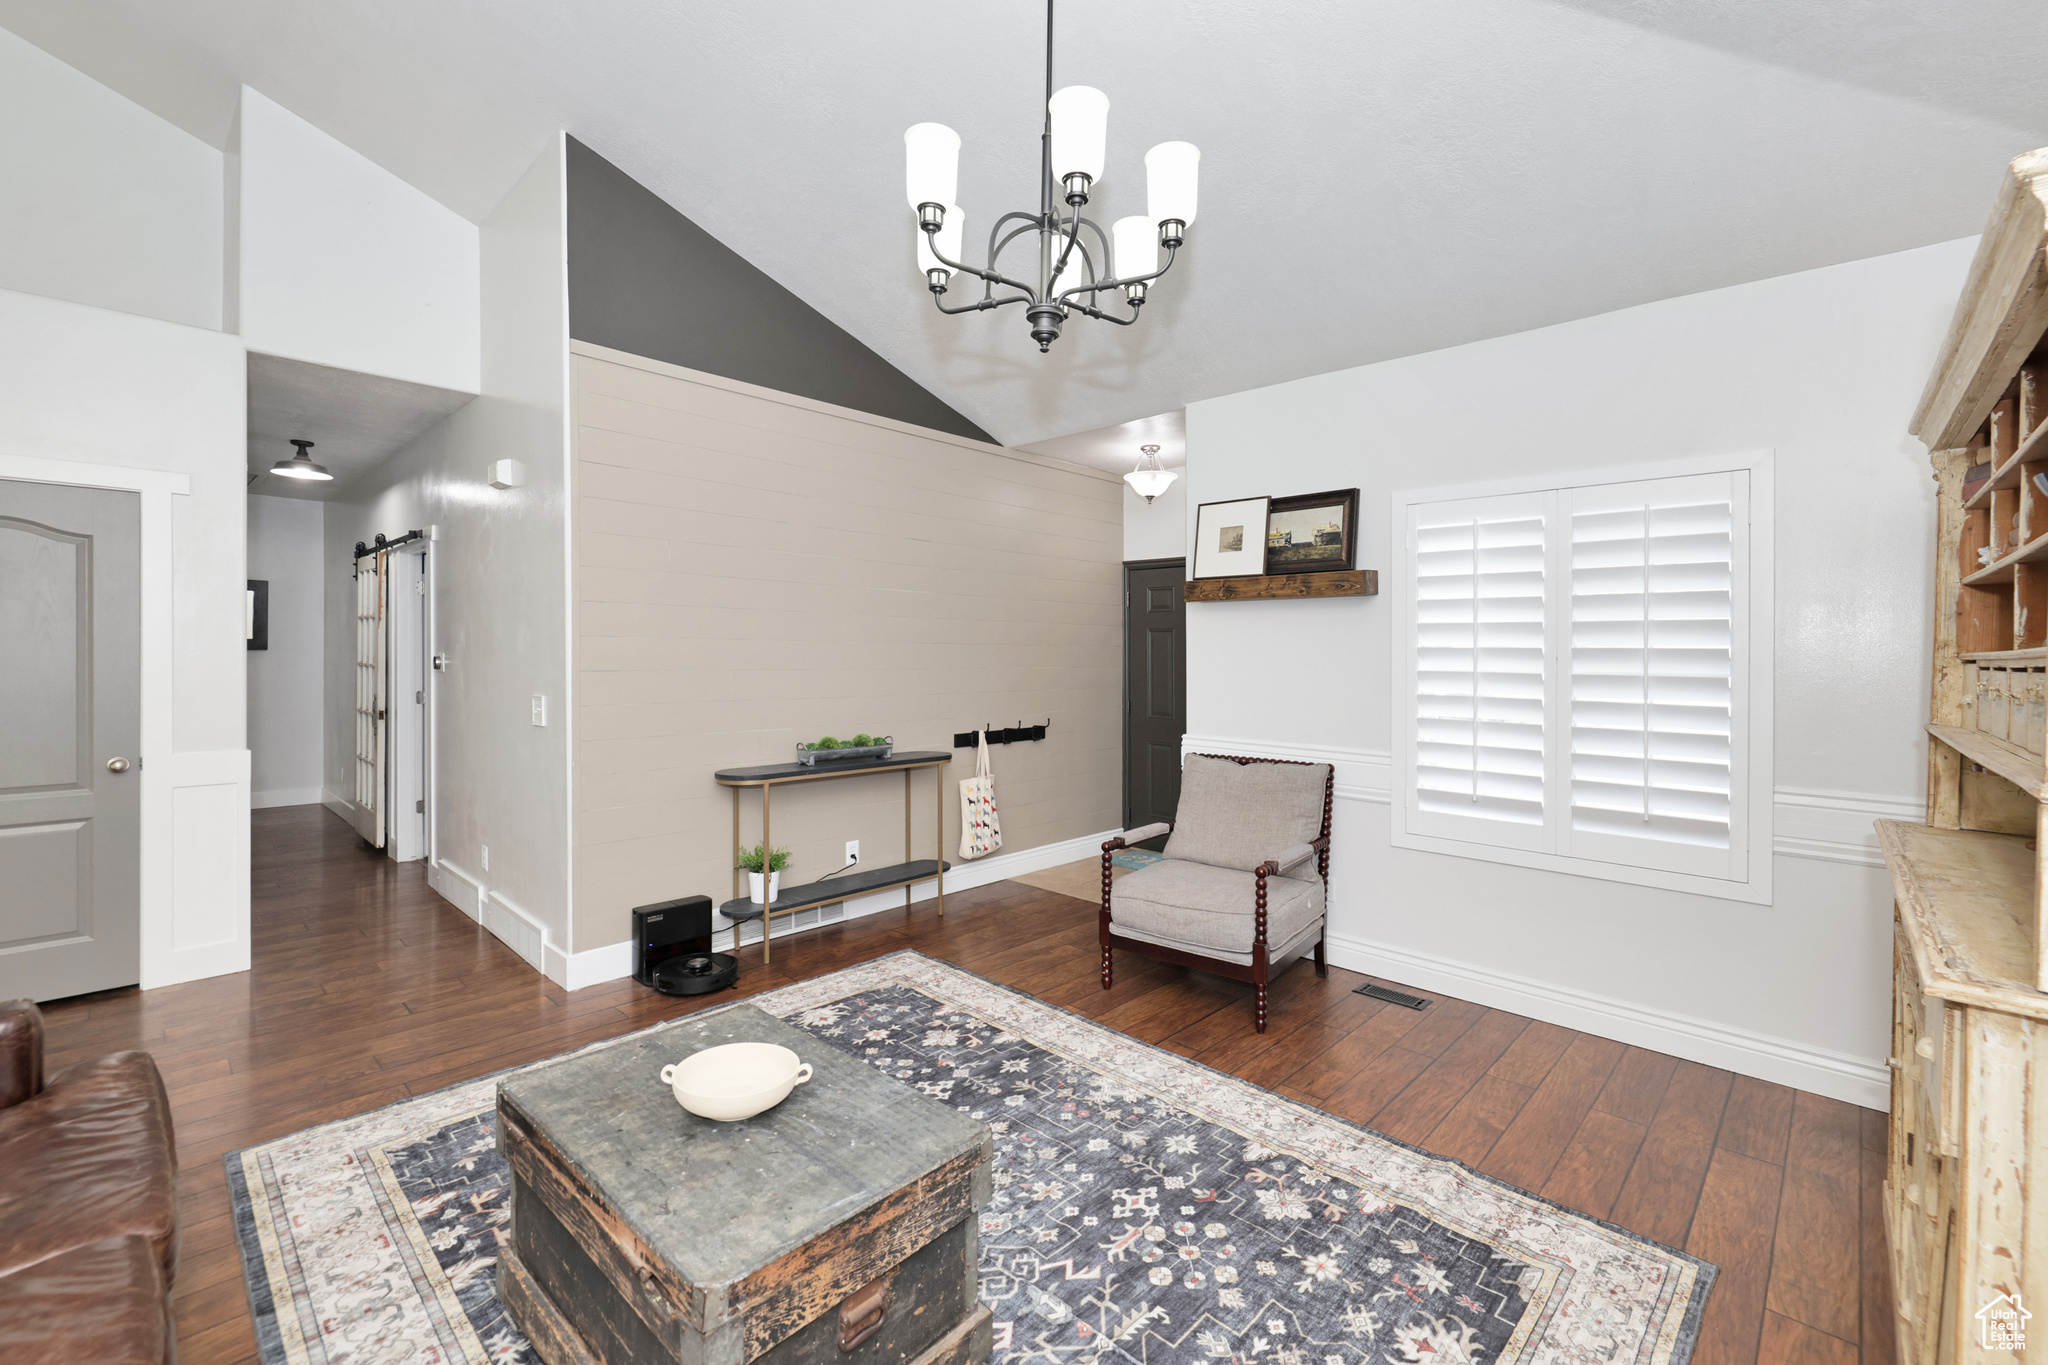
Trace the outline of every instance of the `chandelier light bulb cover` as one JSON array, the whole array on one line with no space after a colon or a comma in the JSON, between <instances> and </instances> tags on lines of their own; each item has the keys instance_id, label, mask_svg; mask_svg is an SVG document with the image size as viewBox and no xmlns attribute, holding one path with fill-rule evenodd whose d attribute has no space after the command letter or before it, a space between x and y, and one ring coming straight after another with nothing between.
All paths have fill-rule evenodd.
<instances>
[{"instance_id":1,"label":"chandelier light bulb cover","mask_svg":"<svg viewBox=\"0 0 2048 1365\"><path fill-rule=\"evenodd\" d=\"M922 204L950 205L956 201L958 165L961 140L954 130L942 124L927 122L914 125L905 132L906 158L906 189L909 205L914 212Z\"/></svg>"},{"instance_id":2,"label":"chandelier light bulb cover","mask_svg":"<svg viewBox=\"0 0 2048 1365\"><path fill-rule=\"evenodd\" d=\"M279 460L270 467L270 472L276 475L297 479L319 481L331 480L334 476L325 467L312 461L309 452L315 443L308 440L293 439L290 444L297 448L297 453L291 457Z\"/></svg>"},{"instance_id":3,"label":"chandelier light bulb cover","mask_svg":"<svg viewBox=\"0 0 2048 1365\"><path fill-rule=\"evenodd\" d=\"M1125 480L1148 505L1167 490L1177 477L1177 473L1161 468L1158 456L1161 447L1155 444L1141 446L1141 454L1135 468L1124 476Z\"/></svg>"},{"instance_id":4,"label":"chandelier light bulb cover","mask_svg":"<svg viewBox=\"0 0 2048 1365\"><path fill-rule=\"evenodd\" d=\"M1033 341L1046 353L1074 314L1127 327L1137 321L1151 284L1170 269L1194 219L1199 151L1189 142L1163 142L1146 153L1148 213L1117 220L1110 235L1081 212L1102 182L1106 161L1109 96L1090 86L1053 87L1053 0L1046 0L1046 94L1037 211L1011 211L995 218L988 231L986 253L975 252L982 265L968 262L963 213L957 204L960 138L952 128L933 122L916 123L905 132L907 198L919 233L918 265L940 313L985 312L1021 302ZM960 281L979 281L981 296L952 306L943 297ZM1003 252L1021 242L1008 266ZM1127 312L1106 311L1120 300Z\"/></svg>"},{"instance_id":5,"label":"chandelier light bulb cover","mask_svg":"<svg viewBox=\"0 0 2048 1365\"><path fill-rule=\"evenodd\" d=\"M1101 182L1106 154L1108 97L1098 89L1086 86L1068 86L1049 96L1048 105L1053 178L1063 182L1074 175L1086 176L1093 186Z\"/></svg>"},{"instance_id":6,"label":"chandelier light bulb cover","mask_svg":"<svg viewBox=\"0 0 2048 1365\"><path fill-rule=\"evenodd\" d=\"M1119 277L1150 276L1158 271L1159 244L1156 225L1149 217L1134 215L1115 220L1111 229L1114 268ZM1142 290L1143 285L1130 286Z\"/></svg>"},{"instance_id":7,"label":"chandelier light bulb cover","mask_svg":"<svg viewBox=\"0 0 2048 1365\"><path fill-rule=\"evenodd\" d=\"M1156 223L1179 222L1183 227L1191 226L1196 217L1197 197L1197 177L1200 155L1198 148L1187 142L1175 141L1158 144L1146 153L1148 216Z\"/></svg>"}]
</instances>

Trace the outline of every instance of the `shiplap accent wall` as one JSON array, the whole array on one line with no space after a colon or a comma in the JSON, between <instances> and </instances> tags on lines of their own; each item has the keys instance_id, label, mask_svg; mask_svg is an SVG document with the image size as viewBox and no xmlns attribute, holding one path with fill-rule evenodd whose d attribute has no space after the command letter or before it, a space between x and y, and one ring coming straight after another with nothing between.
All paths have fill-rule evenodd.
<instances>
[{"instance_id":1,"label":"shiplap accent wall","mask_svg":"<svg viewBox=\"0 0 2048 1365\"><path fill-rule=\"evenodd\" d=\"M893 734L899 748L948 749L955 731L1052 720L1048 739L993 751L1006 853L1117 827L1120 813L1122 483L1114 476L578 342L572 344L575 614L573 947L579 954L629 937L631 906L689 894L732 896L730 793L712 780L715 769L790 760L797 741L864 731ZM793 850L787 881L808 882L841 866L845 840L860 839L865 867L903 860L903 777L892 774L782 790L775 799L774 841ZM933 782L927 771L914 779L914 857L933 856ZM957 779L973 771L970 750L944 771L946 851L957 862ZM759 838L758 796L744 795L746 842Z\"/></svg>"}]
</instances>

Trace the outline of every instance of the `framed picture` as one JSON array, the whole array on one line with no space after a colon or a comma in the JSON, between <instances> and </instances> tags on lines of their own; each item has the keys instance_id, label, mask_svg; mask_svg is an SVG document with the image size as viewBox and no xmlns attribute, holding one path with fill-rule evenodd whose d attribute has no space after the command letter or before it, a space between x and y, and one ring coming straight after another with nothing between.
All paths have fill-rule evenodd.
<instances>
[{"instance_id":1,"label":"framed picture","mask_svg":"<svg viewBox=\"0 0 2048 1365\"><path fill-rule=\"evenodd\" d=\"M1357 488L1270 499L1263 570L1268 575L1341 571L1355 568Z\"/></svg>"},{"instance_id":2,"label":"framed picture","mask_svg":"<svg viewBox=\"0 0 2048 1365\"><path fill-rule=\"evenodd\" d=\"M1198 508L1192 577L1196 579L1260 575L1266 572L1263 537L1267 522L1269 498L1264 496L1225 502L1201 504Z\"/></svg>"}]
</instances>

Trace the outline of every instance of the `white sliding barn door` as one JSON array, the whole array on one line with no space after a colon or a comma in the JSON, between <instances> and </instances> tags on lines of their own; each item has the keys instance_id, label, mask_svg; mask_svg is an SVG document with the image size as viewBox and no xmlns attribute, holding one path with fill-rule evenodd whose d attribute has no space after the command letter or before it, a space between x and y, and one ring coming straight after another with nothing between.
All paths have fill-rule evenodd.
<instances>
[{"instance_id":1,"label":"white sliding barn door","mask_svg":"<svg viewBox=\"0 0 2048 1365\"><path fill-rule=\"evenodd\" d=\"M385 720L388 690L388 656L385 627L387 612L383 553L358 559L356 585L356 745L354 819L356 831L376 848L385 847L386 816L384 790Z\"/></svg>"}]
</instances>

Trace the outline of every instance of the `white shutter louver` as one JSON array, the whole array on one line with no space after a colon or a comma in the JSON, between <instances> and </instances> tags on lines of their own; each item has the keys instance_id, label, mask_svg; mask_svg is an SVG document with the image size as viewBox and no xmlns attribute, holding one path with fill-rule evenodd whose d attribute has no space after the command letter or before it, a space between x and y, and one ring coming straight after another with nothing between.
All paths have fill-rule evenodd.
<instances>
[{"instance_id":1,"label":"white shutter louver","mask_svg":"<svg viewBox=\"0 0 2048 1365\"><path fill-rule=\"evenodd\" d=\"M1469 821L1492 822L1489 840L1539 848L1545 821L1545 499L1533 498L1488 499L1480 504L1437 504L1422 510L1412 526L1415 648L1414 775L1412 814L1422 824L1447 834Z\"/></svg>"},{"instance_id":2,"label":"white shutter louver","mask_svg":"<svg viewBox=\"0 0 2048 1365\"><path fill-rule=\"evenodd\" d=\"M1738 538L1732 475L1709 475L1572 491L1569 520L1569 833L1561 852L1718 876L1730 876L1739 790L1735 739Z\"/></svg>"}]
</instances>

